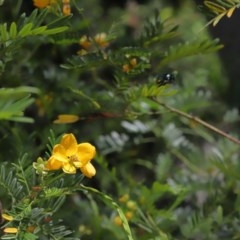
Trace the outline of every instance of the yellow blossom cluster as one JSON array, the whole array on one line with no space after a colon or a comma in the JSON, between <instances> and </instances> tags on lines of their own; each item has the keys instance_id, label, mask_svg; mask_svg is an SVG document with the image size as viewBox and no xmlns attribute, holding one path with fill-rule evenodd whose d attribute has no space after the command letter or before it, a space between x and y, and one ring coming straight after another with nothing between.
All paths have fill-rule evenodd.
<instances>
[{"instance_id":1,"label":"yellow blossom cluster","mask_svg":"<svg viewBox=\"0 0 240 240\"><path fill-rule=\"evenodd\" d=\"M119 202L125 205L126 211L125 209L124 214L127 220L131 220L133 218L134 214L135 211L137 206L135 201L129 199L129 195L127 194L125 194L119 198ZM121 226L123 223L121 218L118 215L113 218L113 223L118 226Z\"/></svg>"},{"instance_id":2,"label":"yellow blossom cluster","mask_svg":"<svg viewBox=\"0 0 240 240\"><path fill-rule=\"evenodd\" d=\"M52 5L57 3L57 0L33 0L33 3L35 7L42 9L47 7L51 7ZM71 14L71 11L70 0L62 0L62 14L66 16Z\"/></svg>"},{"instance_id":3,"label":"yellow blossom cluster","mask_svg":"<svg viewBox=\"0 0 240 240\"><path fill-rule=\"evenodd\" d=\"M6 233L10 233L14 234L18 232L18 229L14 227L7 227L3 229L3 232ZM12 221L14 220L13 217L7 214L3 213L2 215L2 219L8 221Z\"/></svg>"},{"instance_id":4,"label":"yellow blossom cluster","mask_svg":"<svg viewBox=\"0 0 240 240\"><path fill-rule=\"evenodd\" d=\"M40 8L40 9L45 8L52 5L52 4L56 3L56 0L33 0L33 3L35 7Z\"/></svg>"},{"instance_id":5,"label":"yellow blossom cluster","mask_svg":"<svg viewBox=\"0 0 240 240\"><path fill-rule=\"evenodd\" d=\"M49 171L54 170L62 169L66 173L71 174L75 174L78 168L85 176L89 178L93 177L97 173L94 167L90 162L94 157L96 153L95 147L89 143L82 143L78 144L76 139L73 134L64 134L59 144L55 145L52 152L52 156L48 159L45 165L45 169Z\"/></svg>"},{"instance_id":6,"label":"yellow blossom cluster","mask_svg":"<svg viewBox=\"0 0 240 240\"><path fill-rule=\"evenodd\" d=\"M123 65L122 67L122 71L126 73L128 73L134 68L137 66L137 59L135 58L131 58L129 62L129 63Z\"/></svg>"},{"instance_id":7,"label":"yellow blossom cluster","mask_svg":"<svg viewBox=\"0 0 240 240\"><path fill-rule=\"evenodd\" d=\"M78 52L79 55L83 55L87 53L89 51L93 50L97 47L103 49L109 46L110 43L109 42L107 38L107 34L105 33L98 33L92 38L85 35L81 37L79 41L79 45L80 45L82 49L79 51Z\"/></svg>"},{"instance_id":8,"label":"yellow blossom cluster","mask_svg":"<svg viewBox=\"0 0 240 240\"><path fill-rule=\"evenodd\" d=\"M63 3L62 9L63 15L66 16L71 14L71 11L70 0L62 0L62 5Z\"/></svg>"}]
</instances>

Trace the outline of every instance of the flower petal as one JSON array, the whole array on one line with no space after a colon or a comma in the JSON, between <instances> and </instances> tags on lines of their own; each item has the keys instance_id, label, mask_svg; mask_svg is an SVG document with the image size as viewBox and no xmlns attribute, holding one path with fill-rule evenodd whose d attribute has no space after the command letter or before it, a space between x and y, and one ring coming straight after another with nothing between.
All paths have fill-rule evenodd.
<instances>
[{"instance_id":1,"label":"flower petal","mask_svg":"<svg viewBox=\"0 0 240 240\"><path fill-rule=\"evenodd\" d=\"M18 229L13 227L12 228L10 227L6 228L5 227L3 231L6 233L17 233L18 231Z\"/></svg>"},{"instance_id":2,"label":"flower petal","mask_svg":"<svg viewBox=\"0 0 240 240\"><path fill-rule=\"evenodd\" d=\"M79 168L83 166L83 164L79 161L75 161L71 163L76 167L74 168Z\"/></svg>"},{"instance_id":3,"label":"flower petal","mask_svg":"<svg viewBox=\"0 0 240 240\"><path fill-rule=\"evenodd\" d=\"M45 168L48 170L57 170L61 168L62 168L63 164L63 162L58 160L53 156L52 157L51 156L47 162L46 161Z\"/></svg>"},{"instance_id":4,"label":"flower petal","mask_svg":"<svg viewBox=\"0 0 240 240\"><path fill-rule=\"evenodd\" d=\"M57 116L59 117L55 120L54 121L53 123L57 124L72 123L77 122L79 119L80 118L76 115L68 114L62 114Z\"/></svg>"},{"instance_id":5,"label":"flower petal","mask_svg":"<svg viewBox=\"0 0 240 240\"><path fill-rule=\"evenodd\" d=\"M56 145L55 145L53 149L52 156L53 157L57 160L61 162L68 162L69 160L66 154L66 150L65 149L62 145L58 144Z\"/></svg>"},{"instance_id":6,"label":"flower petal","mask_svg":"<svg viewBox=\"0 0 240 240\"><path fill-rule=\"evenodd\" d=\"M44 8L48 6L50 1L48 0L34 0L33 3L34 1L34 6L40 8Z\"/></svg>"},{"instance_id":7,"label":"flower petal","mask_svg":"<svg viewBox=\"0 0 240 240\"><path fill-rule=\"evenodd\" d=\"M13 219L13 217L7 214L4 214L3 212L2 217L3 219L8 221L12 221Z\"/></svg>"},{"instance_id":8,"label":"flower petal","mask_svg":"<svg viewBox=\"0 0 240 240\"><path fill-rule=\"evenodd\" d=\"M82 167L83 166L89 162L94 157L96 153L96 150L94 146L89 143L82 143L78 145L78 147L77 156L80 161L82 163Z\"/></svg>"},{"instance_id":9,"label":"flower petal","mask_svg":"<svg viewBox=\"0 0 240 240\"><path fill-rule=\"evenodd\" d=\"M68 156L75 155L77 151L77 142L75 136L72 134L64 134L62 138L60 143L65 149L65 154Z\"/></svg>"},{"instance_id":10,"label":"flower petal","mask_svg":"<svg viewBox=\"0 0 240 240\"><path fill-rule=\"evenodd\" d=\"M89 163L84 166L85 167L80 168L81 172L87 177L89 178L93 177L96 173L96 169L94 167L91 163Z\"/></svg>"},{"instance_id":11,"label":"flower petal","mask_svg":"<svg viewBox=\"0 0 240 240\"><path fill-rule=\"evenodd\" d=\"M65 173L70 174L75 174L76 172L76 167L75 169L74 165L68 163L64 163L62 169Z\"/></svg>"}]
</instances>

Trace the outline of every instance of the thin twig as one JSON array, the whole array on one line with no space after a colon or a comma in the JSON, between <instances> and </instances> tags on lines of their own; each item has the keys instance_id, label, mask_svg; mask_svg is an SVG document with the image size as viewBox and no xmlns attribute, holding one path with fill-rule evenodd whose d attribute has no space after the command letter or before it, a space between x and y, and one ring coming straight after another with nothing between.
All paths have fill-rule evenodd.
<instances>
[{"instance_id":1,"label":"thin twig","mask_svg":"<svg viewBox=\"0 0 240 240\"><path fill-rule=\"evenodd\" d=\"M197 117L191 115L175 108L167 105L163 103L157 101L157 100L153 100L156 102L166 109L167 109L172 112L184 117L191 120L196 122L207 128L216 133L239 145L240 145L240 140L234 137L219 129L208 123Z\"/></svg>"}]
</instances>

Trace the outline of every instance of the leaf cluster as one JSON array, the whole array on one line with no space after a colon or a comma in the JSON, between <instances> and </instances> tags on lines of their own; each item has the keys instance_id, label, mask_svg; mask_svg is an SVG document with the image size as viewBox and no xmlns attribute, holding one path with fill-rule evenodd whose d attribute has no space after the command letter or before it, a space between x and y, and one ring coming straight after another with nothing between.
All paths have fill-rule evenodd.
<instances>
[{"instance_id":1,"label":"leaf cluster","mask_svg":"<svg viewBox=\"0 0 240 240\"><path fill-rule=\"evenodd\" d=\"M240 7L240 2L237 0L224 1L220 0L216 0L214 1L204 1L204 4L210 12L216 15L208 24L213 24L213 26L216 26L221 19L226 16L226 17L230 18L236 9Z\"/></svg>"}]
</instances>

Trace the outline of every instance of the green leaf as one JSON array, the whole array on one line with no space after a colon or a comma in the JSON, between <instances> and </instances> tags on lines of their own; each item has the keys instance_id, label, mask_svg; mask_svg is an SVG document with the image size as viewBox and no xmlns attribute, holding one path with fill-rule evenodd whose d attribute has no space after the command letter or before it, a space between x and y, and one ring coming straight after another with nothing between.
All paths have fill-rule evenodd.
<instances>
[{"instance_id":1,"label":"green leaf","mask_svg":"<svg viewBox=\"0 0 240 240\"><path fill-rule=\"evenodd\" d=\"M26 95L25 93L25 97L19 98L14 99L13 97L11 100L11 95L4 99L1 99L0 97L0 120L6 120L19 121L29 123L33 121L32 119L25 117L23 117L23 112L29 105L33 103L34 99L29 96L31 95Z\"/></svg>"},{"instance_id":2,"label":"green leaf","mask_svg":"<svg viewBox=\"0 0 240 240\"><path fill-rule=\"evenodd\" d=\"M219 44L218 43L218 39L214 39L216 40L208 40L188 42L183 44L179 44L174 46L171 46L167 52L165 54L159 65L160 68L167 65L172 62L189 56L193 56L199 54L206 54L217 51L223 47L223 45Z\"/></svg>"},{"instance_id":3,"label":"green leaf","mask_svg":"<svg viewBox=\"0 0 240 240\"><path fill-rule=\"evenodd\" d=\"M96 189L89 187L87 187L81 184L81 189L79 190L83 190L88 191L92 193L97 195L101 199L116 209L119 215L119 216L123 222L123 227L127 235L128 239L129 240L133 240L133 237L127 220L122 210L116 202L109 196L101 192Z\"/></svg>"},{"instance_id":4,"label":"green leaf","mask_svg":"<svg viewBox=\"0 0 240 240\"><path fill-rule=\"evenodd\" d=\"M9 33L10 38L12 38L12 39L16 37L17 35L17 26L15 22L12 22L10 26Z\"/></svg>"},{"instance_id":5,"label":"green leaf","mask_svg":"<svg viewBox=\"0 0 240 240\"><path fill-rule=\"evenodd\" d=\"M46 32L47 26L42 26L37 28L36 28L31 31L31 34L36 35L40 34L44 34L45 30Z\"/></svg>"},{"instance_id":6,"label":"green leaf","mask_svg":"<svg viewBox=\"0 0 240 240\"><path fill-rule=\"evenodd\" d=\"M0 33L1 41L4 42L8 39L7 25L5 22L4 24L0 24Z\"/></svg>"},{"instance_id":7,"label":"green leaf","mask_svg":"<svg viewBox=\"0 0 240 240\"><path fill-rule=\"evenodd\" d=\"M52 29L48 29L43 32L45 36L46 35L51 35L55 34L60 33L67 30L69 28L67 26L63 26L61 27L57 27Z\"/></svg>"},{"instance_id":8,"label":"green leaf","mask_svg":"<svg viewBox=\"0 0 240 240\"><path fill-rule=\"evenodd\" d=\"M19 31L18 36L23 37L24 37L31 34L31 30L33 27L33 23L29 23L27 24Z\"/></svg>"},{"instance_id":9,"label":"green leaf","mask_svg":"<svg viewBox=\"0 0 240 240\"><path fill-rule=\"evenodd\" d=\"M40 92L40 90L38 88L26 86L20 86L22 87L12 88L0 88L0 104L3 99L5 99L3 100L10 99L8 100L23 98L21 97L27 96L25 95L31 93L35 94L39 94Z\"/></svg>"}]
</instances>

